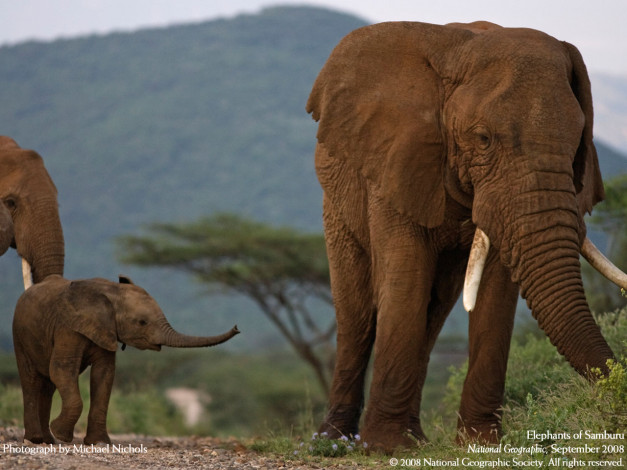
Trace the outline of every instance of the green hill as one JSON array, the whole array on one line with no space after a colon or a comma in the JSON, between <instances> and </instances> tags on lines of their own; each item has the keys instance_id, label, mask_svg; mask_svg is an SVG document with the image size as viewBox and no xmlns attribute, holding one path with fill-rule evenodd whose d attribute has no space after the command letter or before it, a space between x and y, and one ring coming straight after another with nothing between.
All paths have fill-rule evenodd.
<instances>
[{"instance_id":1,"label":"green hill","mask_svg":"<svg viewBox=\"0 0 627 470\"><path fill-rule=\"evenodd\" d=\"M262 327L269 333L246 337L247 345L276 340L276 336L248 303L221 298L201 299L199 286L186 287L184 277L163 271L134 270L117 262L112 241L116 235L137 232L143 224L159 220L174 221L191 220L214 211L232 211L268 222L293 225L306 230L321 231L321 194L313 168L316 125L303 109L313 81L334 45L348 32L366 23L356 18L322 9L277 7L257 14L182 26L43 43L31 42L0 49L0 134L12 136L20 145L40 151L58 188L61 216L66 238L66 276L70 278L102 276L114 279L120 272L128 273L158 299L176 327L216 331L238 322L243 330ZM20 291L19 263L13 251L0 259L0 298L0 347L9 345L12 311Z\"/></svg>"},{"instance_id":2,"label":"green hill","mask_svg":"<svg viewBox=\"0 0 627 470\"><path fill-rule=\"evenodd\" d=\"M221 331L237 323L246 331L256 331L236 344L252 347L277 341L277 336L248 302L219 297L201 297L201 286L187 286L185 277L167 271L131 269L118 263L112 240L117 235L137 232L144 224L155 221L187 221L215 211L232 211L264 221L315 231L321 231L321 193L313 168L316 125L303 109L313 81L334 45L348 32L366 23L358 18L328 10L303 7L275 7L257 14L190 25L43 43L35 42L0 48L0 133L14 137L22 146L40 151L59 190L60 208L66 239L66 277L73 278L101 276L114 279L120 271L128 274L158 299L174 325L184 331ZM10 326L13 308L21 289L18 261L13 253L0 259L0 348L10 346ZM627 161L616 154L608 159L626 172ZM607 150L599 145L603 160Z\"/></svg>"}]
</instances>

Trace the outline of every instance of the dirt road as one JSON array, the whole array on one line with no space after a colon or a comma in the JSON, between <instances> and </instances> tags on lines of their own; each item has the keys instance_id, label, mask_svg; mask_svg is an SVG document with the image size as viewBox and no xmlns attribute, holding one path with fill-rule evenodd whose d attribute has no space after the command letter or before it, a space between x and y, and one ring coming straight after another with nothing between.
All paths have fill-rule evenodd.
<instances>
[{"instance_id":1,"label":"dirt road","mask_svg":"<svg viewBox=\"0 0 627 470\"><path fill-rule=\"evenodd\" d=\"M129 470L136 469L211 469L239 470L244 469L272 470L277 469L317 469L322 468L359 469L360 467L344 463L319 466L256 453L248 449L236 440L225 440L203 437L189 437L175 438L122 435L111 436L113 443L108 446L90 446L82 445L82 439L76 438L72 444L27 446L22 443L23 430L15 427L0 428L0 469L71 469L84 470L119 469Z\"/></svg>"}]
</instances>

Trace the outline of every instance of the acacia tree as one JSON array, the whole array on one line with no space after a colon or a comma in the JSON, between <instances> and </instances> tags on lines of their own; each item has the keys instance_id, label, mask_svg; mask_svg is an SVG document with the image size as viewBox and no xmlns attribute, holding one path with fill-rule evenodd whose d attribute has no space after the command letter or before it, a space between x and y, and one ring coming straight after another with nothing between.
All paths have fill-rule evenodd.
<instances>
[{"instance_id":1,"label":"acacia tree","mask_svg":"<svg viewBox=\"0 0 627 470\"><path fill-rule=\"evenodd\" d=\"M218 214L192 223L182 224L157 223L148 227L149 236L122 236L118 241L123 253L122 261L142 266L171 267L191 274L201 281L249 297L287 340L301 358L311 366L323 391L328 394L330 376L333 368L335 321L321 327L311 310L312 300L316 299L327 304L332 304L329 286L329 274L324 239L321 234L303 233L291 228L278 228L230 214Z\"/></svg>"},{"instance_id":2,"label":"acacia tree","mask_svg":"<svg viewBox=\"0 0 627 470\"><path fill-rule=\"evenodd\" d=\"M590 224L602 230L607 235L607 242L606 255L622 270L627 271L627 174L623 174L603 182L606 195L605 200L596 207L594 213L589 220ZM598 312L612 311L625 305L625 300L620 294L615 285L606 279L586 263L583 268L583 272L587 287L586 294L592 308Z\"/></svg>"}]
</instances>

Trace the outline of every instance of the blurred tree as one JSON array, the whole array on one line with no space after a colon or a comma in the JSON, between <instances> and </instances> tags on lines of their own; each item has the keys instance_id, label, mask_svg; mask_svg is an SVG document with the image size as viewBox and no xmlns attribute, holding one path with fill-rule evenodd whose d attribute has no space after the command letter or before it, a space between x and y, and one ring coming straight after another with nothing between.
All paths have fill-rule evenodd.
<instances>
[{"instance_id":1,"label":"blurred tree","mask_svg":"<svg viewBox=\"0 0 627 470\"><path fill-rule=\"evenodd\" d=\"M605 200L597 206L589 220L590 224L603 231L607 237L606 256L623 271L627 271L627 173L607 180L604 184L606 195ZM624 307L625 301L617 287L606 279L587 263L584 261L582 270L586 286L586 294L591 307L595 312L607 312Z\"/></svg>"},{"instance_id":2,"label":"blurred tree","mask_svg":"<svg viewBox=\"0 0 627 470\"><path fill-rule=\"evenodd\" d=\"M287 340L301 358L313 368L322 390L328 394L330 375L333 371L335 322L322 326L311 313L316 300L332 305L329 284L328 264L323 234L302 233L292 228L278 228L245 219L232 214L219 214L187 224L173 224L159 223L148 226L150 236L125 236L118 239L123 262L143 266L171 267L194 275L202 282L242 294L253 300Z\"/></svg>"}]
</instances>

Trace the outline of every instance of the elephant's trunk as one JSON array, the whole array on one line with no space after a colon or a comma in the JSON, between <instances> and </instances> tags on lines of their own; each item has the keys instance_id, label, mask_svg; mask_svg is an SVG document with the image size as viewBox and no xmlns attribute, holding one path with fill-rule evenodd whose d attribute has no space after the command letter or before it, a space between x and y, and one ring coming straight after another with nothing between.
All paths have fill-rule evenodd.
<instances>
[{"instance_id":1,"label":"elephant's trunk","mask_svg":"<svg viewBox=\"0 0 627 470\"><path fill-rule=\"evenodd\" d=\"M56 199L50 199L33 206L30 216L37 219L36 221L26 220L16 222L16 247L18 252L30 266L32 273L32 283L39 283L48 276L54 274L63 275L64 267L64 239Z\"/></svg>"},{"instance_id":2,"label":"elephant's trunk","mask_svg":"<svg viewBox=\"0 0 627 470\"><path fill-rule=\"evenodd\" d=\"M164 341L160 344L167 346L177 348L189 348L214 346L225 342L240 333L236 325L228 332L221 335L209 337L190 336L182 334L176 331L168 324L164 328Z\"/></svg>"},{"instance_id":3,"label":"elephant's trunk","mask_svg":"<svg viewBox=\"0 0 627 470\"><path fill-rule=\"evenodd\" d=\"M521 288L521 292L538 323L558 350L581 375L588 375L588 368L598 368L607 373L606 360L614 357L592 316L586 300L581 276L579 218L576 208L574 193L566 191L548 196L541 191L542 196L535 196L531 201L529 192L513 202L526 209L511 227L505 229L511 250L505 250L505 259L509 258L513 279Z\"/></svg>"},{"instance_id":4,"label":"elephant's trunk","mask_svg":"<svg viewBox=\"0 0 627 470\"><path fill-rule=\"evenodd\" d=\"M492 243L499 251L502 262L511 269L513 281L520 286L521 292L538 323L558 350L581 375L588 375L588 368L598 368L607 373L606 362L613 354L593 318L586 300L581 276L580 259L580 243L585 237L581 232L583 225L578 212L572 180L572 172L557 167L529 172L518 171L518 179L522 180L520 193L506 198L510 211L501 208L499 214L514 215L506 220L494 215L494 204L480 204L473 211L473 218L478 226L488 234ZM554 162L559 160L548 158L544 161Z\"/></svg>"},{"instance_id":5,"label":"elephant's trunk","mask_svg":"<svg viewBox=\"0 0 627 470\"><path fill-rule=\"evenodd\" d=\"M590 368L597 368L607 373L606 361L614 356L602 335L591 314L585 297L580 270L578 243L573 239L567 246L557 241L552 243L540 250L531 250L528 258L523 261L526 267L520 275L521 291L539 325L546 333L558 350L581 375L587 375Z\"/></svg>"}]
</instances>

